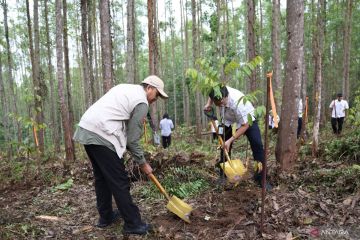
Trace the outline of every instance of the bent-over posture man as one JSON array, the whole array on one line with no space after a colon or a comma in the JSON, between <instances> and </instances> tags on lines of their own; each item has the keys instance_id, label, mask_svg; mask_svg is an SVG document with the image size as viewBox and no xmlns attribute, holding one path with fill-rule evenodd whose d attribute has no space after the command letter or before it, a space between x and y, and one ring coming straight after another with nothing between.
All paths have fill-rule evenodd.
<instances>
[{"instance_id":1,"label":"bent-over posture man","mask_svg":"<svg viewBox=\"0 0 360 240\"><path fill-rule=\"evenodd\" d=\"M263 163L264 159L264 150L258 125L254 115L254 107L248 100L245 104L241 98L245 95L243 93L236 89L226 86L220 88L221 96L215 96L214 89L210 93L207 103L204 108L205 111L210 110L213 103L217 106L225 108L223 118L225 126L225 139L224 147L231 155L231 149L233 142L241 136L245 134L248 139L252 150L254 160ZM254 179L261 188L262 185L262 171L257 171L254 176ZM231 125L235 122L237 126L235 134L233 136ZM248 115L250 115L253 121L251 127L248 121ZM271 185L267 184L266 189L271 190ZM221 169L219 174L223 175ZM223 151L221 157L223 160Z\"/></svg>"},{"instance_id":2,"label":"bent-over posture man","mask_svg":"<svg viewBox=\"0 0 360 240\"><path fill-rule=\"evenodd\" d=\"M137 234L142 235L151 230L152 226L142 221L138 207L133 202L130 192L130 184L127 172L125 168L123 154L128 149L132 154L133 158L139 165L143 173L148 174L152 173L152 168L146 161L144 157L142 147L138 144L143 132L143 122L148 112L148 105L156 101L159 96L163 98L168 98L168 96L164 91L164 84L162 80L156 76L153 75L146 78L140 85L128 84L119 84L111 89L85 112L80 121L77 129L74 135L74 140L79 141L84 146L93 168L97 206L100 217L97 226L101 228L105 227L111 224L121 217L124 221L123 234ZM118 211L113 211L112 206L112 195L117 205Z\"/></svg>"}]
</instances>

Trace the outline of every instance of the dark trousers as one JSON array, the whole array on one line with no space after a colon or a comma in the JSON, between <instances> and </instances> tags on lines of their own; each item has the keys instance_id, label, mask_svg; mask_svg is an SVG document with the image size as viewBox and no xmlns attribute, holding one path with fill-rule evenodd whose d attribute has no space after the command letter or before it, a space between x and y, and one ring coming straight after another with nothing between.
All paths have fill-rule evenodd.
<instances>
[{"instance_id":1,"label":"dark trousers","mask_svg":"<svg viewBox=\"0 0 360 240\"><path fill-rule=\"evenodd\" d=\"M162 144L164 149L170 146L171 142L171 134L168 136L162 136Z\"/></svg>"},{"instance_id":2,"label":"dark trousers","mask_svg":"<svg viewBox=\"0 0 360 240\"><path fill-rule=\"evenodd\" d=\"M218 133L214 132L212 134L212 142L217 141L218 137L217 138L217 134Z\"/></svg>"},{"instance_id":3,"label":"dark trousers","mask_svg":"<svg viewBox=\"0 0 360 240\"><path fill-rule=\"evenodd\" d=\"M92 164L95 181L95 188L97 204L97 207L100 217L107 220L110 220L112 216L112 195L114 197L116 204L127 227L133 227L142 224L140 213L138 207L133 202L130 193L130 184L127 171L125 170L124 159L120 159L116 153L105 146L97 145L84 145L86 151Z\"/></svg>"},{"instance_id":4,"label":"dark trousers","mask_svg":"<svg viewBox=\"0 0 360 240\"><path fill-rule=\"evenodd\" d=\"M331 123L334 135L335 134L339 134L341 133L344 120L344 117L339 117L341 118L331 118Z\"/></svg>"},{"instance_id":5,"label":"dark trousers","mask_svg":"<svg viewBox=\"0 0 360 240\"><path fill-rule=\"evenodd\" d=\"M299 117L298 120L297 134L297 138L299 138L301 133L302 125L302 118Z\"/></svg>"},{"instance_id":6,"label":"dark trousers","mask_svg":"<svg viewBox=\"0 0 360 240\"><path fill-rule=\"evenodd\" d=\"M254 121L252 125L249 127L245 133L246 137L247 137L249 142L252 150L254 160L259 162L263 162L264 160L264 150L261 138L261 135L260 130L256 121ZM225 141L231 138L232 136L232 130L231 126L227 127L225 125ZM227 161L224 158L223 150L221 150L220 160L223 161ZM232 146L231 144L229 151L229 156L231 156L231 152ZM220 173L222 173L221 170Z\"/></svg>"}]
</instances>

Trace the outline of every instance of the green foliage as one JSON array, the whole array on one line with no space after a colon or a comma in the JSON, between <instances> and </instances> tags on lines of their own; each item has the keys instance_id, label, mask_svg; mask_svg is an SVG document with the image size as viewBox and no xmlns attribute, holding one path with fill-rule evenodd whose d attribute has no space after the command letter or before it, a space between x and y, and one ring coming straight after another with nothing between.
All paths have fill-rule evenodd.
<instances>
[{"instance_id":1,"label":"green foliage","mask_svg":"<svg viewBox=\"0 0 360 240\"><path fill-rule=\"evenodd\" d=\"M181 167L172 167L166 170L163 175L163 178L159 179L159 180L163 186L170 195L174 195L180 198L186 198L198 195L199 193L208 189L210 185L208 181L205 176L205 172L201 169L195 168L188 166ZM161 194L154 184L148 183L152 186L142 188L141 195L145 198L159 198Z\"/></svg>"},{"instance_id":2,"label":"green foliage","mask_svg":"<svg viewBox=\"0 0 360 240\"><path fill-rule=\"evenodd\" d=\"M332 188L338 193L351 193L355 192L360 189L360 166L355 164L344 168L328 169L320 169L314 172L314 177L313 181L319 183L324 186Z\"/></svg>"},{"instance_id":3,"label":"green foliage","mask_svg":"<svg viewBox=\"0 0 360 240\"><path fill-rule=\"evenodd\" d=\"M58 190L70 190L68 189L72 188L73 184L73 179L69 178L71 179L69 179L65 182L52 188L51 191L54 192Z\"/></svg>"},{"instance_id":4,"label":"green foliage","mask_svg":"<svg viewBox=\"0 0 360 240\"><path fill-rule=\"evenodd\" d=\"M199 69L199 71L193 68L187 69L186 74L187 80L190 80L190 85L191 89L195 90L199 90L203 95L207 96L213 88L216 96L220 96L220 87L225 85L228 83L223 79L221 79L221 69L224 68L224 72L225 76L230 76L234 75L240 82L245 76L250 76L257 66L261 64L263 60L259 55L251 61L242 66L238 63L234 61L230 61L227 65L225 58L221 58L217 66L212 66L211 62L205 59L199 59L195 62Z\"/></svg>"},{"instance_id":5,"label":"green foliage","mask_svg":"<svg viewBox=\"0 0 360 240\"><path fill-rule=\"evenodd\" d=\"M359 89L356 93L356 95L353 103L351 108L349 110L349 114L348 119L350 120L351 124L355 126L355 127L359 127L360 125L360 91Z\"/></svg>"},{"instance_id":6,"label":"green foliage","mask_svg":"<svg viewBox=\"0 0 360 240\"><path fill-rule=\"evenodd\" d=\"M327 161L336 161L340 160L350 162L355 162L359 159L360 147L360 129L356 129L356 130L351 132L342 138L336 138L330 141L325 142L324 145L324 155Z\"/></svg>"}]
</instances>

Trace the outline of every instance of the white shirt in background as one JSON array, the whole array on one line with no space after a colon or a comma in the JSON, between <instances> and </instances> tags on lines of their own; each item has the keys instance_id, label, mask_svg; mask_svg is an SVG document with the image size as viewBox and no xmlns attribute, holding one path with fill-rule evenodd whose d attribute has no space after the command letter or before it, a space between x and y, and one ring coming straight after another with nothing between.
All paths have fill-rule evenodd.
<instances>
[{"instance_id":1,"label":"white shirt in background","mask_svg":"<svg viewBox=\"0 0 360 240\"><path fill-rule=\"evenodd\" d=\"M302 118L303 114L303 105L302 100L303 99L299 98L297 107L298 113L298 118Z\"/></svg>"},{"instance_id":2,"label":"white shirt in background","mask_svg":"<svg viewBox=\"0 0 360 240\"><path fill-rule=\"evenodd\" d=\"M166 137L170 135L171 133L171 129L175 127L174 126L173 123L171 119L170 119L165 118L160 121L161 136L165 136Z\"/></svg>"},{"instance_id":3,"label":"white shirt in background","mask_svg":"<svg viewBox=\"0 0 360 240\"><path fill-rule=\"evenodd\" d=\"M345 117L345 110L348 109L349 109L348 102L345 100L337 101L339 100L333 100L330 105L329 108L332 108L332 118L338 118Z\"/></svg>"}]
</instances>

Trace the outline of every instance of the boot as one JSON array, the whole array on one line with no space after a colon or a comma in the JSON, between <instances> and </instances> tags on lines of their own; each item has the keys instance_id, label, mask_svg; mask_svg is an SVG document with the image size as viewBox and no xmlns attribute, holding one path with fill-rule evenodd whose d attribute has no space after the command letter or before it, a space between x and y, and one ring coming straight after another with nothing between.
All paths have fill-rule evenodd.
<instances>
[{"instance_id":1,"label":"boot","mask_svg":"<svg viewBox=\"0 0 360 240\"><path fill-rule=\"evenodd\" d=\"M262 188L262 170L261 172L255 173L253 178L255 182L258 186L260 188ZM268 191L272 190L273 187L267 180L265 188L267 192Z\"/></svg>"}]
</instances>

